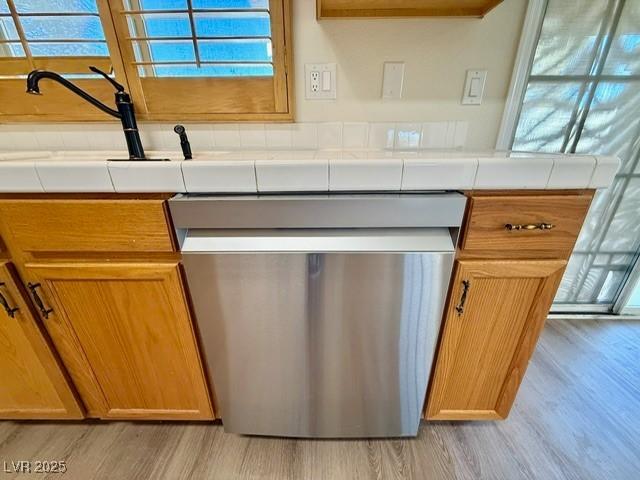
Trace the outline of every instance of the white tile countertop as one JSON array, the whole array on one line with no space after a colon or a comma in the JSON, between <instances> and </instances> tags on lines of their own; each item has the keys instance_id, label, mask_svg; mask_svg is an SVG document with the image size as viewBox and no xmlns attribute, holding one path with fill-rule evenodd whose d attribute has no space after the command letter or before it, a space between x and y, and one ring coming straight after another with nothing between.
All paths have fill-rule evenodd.
<instances>
[{"instance_id":1,"label":"white tile countertop","mask_svg":"<svg viewBox=\"0 0 640 480\"><path fill-rule=\"evenodd\" d=\"M279 151L221 150L196 153L194 160L183 160L180 152L147 152L148 158L167 158L171 161L132 162L107 160L126 157L125 151L0 152L0 192L170 192L219 193L357 191L406 191L504 189L560 189L605 188L611 184L619 166L619 159L609 156L569 155L495 151L475 152L455 150L439 150L395 151L371 150L285 150Z\"/></svg>"}]
</instances>

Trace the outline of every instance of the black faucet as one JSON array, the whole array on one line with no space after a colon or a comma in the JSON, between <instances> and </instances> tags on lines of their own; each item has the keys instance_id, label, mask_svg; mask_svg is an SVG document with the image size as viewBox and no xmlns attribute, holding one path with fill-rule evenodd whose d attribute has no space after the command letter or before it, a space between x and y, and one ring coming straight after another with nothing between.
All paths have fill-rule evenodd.
<instances>
[{"instance_id":1,"label":"black faucet","mask_svg":"<svg viewBox=\"0 0 640 480\"><path fill-rule=\"evenodd\" d=\"M134 107L130 96L125 90L124 86L112 79L109 75L95 67L92 66L88 68L93 72L101 75L107 79L116 89L115 96L115 102L117 110L112 109L58 74L52 71L36 70L30 72L27 78L27 93L31 94L40 95L39 81L44 78L53 80L59 83L99 109L112 116L121 120L129 153L129 160L147 160L140 138L134 111Z\"/></svg>"},{"instance_id":2,"label":"black faucet","mask_svg":"<svg viewBox=\"0 0 640 480\"><path fill-rule=\"evenodd\" d=\"M179 124L174 126L174 132L178 134L180 139L180 144L182 149L183 155L185 160L189 160L192 159L192 153L185 127Z\"/></svg>"}]
</instances>

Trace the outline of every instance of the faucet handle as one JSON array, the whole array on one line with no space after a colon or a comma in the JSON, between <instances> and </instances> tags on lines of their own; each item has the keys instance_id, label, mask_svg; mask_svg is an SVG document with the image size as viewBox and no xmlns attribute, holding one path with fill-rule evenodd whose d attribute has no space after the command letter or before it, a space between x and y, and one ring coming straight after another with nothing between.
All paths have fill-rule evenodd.
<instances>
[{"instance_id":1,"label":"faucet handle","mask_svg":"<svg viewBox=\"0 0 640 480\"><path fill-rule=\"evenodd\" d=\"M115 88L118 92L123 92L125 91L125 87L119 83L117 82L106 73L103 71L94 66L90 66L89 69L93 72L101 75L111 83Z\"/></svg>"}]
</instances>

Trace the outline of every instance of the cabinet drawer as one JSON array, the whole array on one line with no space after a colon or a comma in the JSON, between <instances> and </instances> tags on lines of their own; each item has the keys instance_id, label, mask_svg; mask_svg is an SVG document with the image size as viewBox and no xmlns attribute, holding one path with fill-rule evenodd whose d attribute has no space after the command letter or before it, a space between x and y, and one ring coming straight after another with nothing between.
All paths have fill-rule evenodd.
<instances>
[{"instance_id":1,"label":"cabinet drawer","mask_svg":"<svg viewBox=\"0 0 640 480\"><path fill-rule=\"evenodd\" d=\"M592 192L582 194L570 195L476 196L472 198L464 235L461 246L461 256L469 258L552 258L565 259L570 255L591 202Z\"/></svg>"},{"instance_id":2,"label":"cabinet drawer","mask_svg":"<svg viewBox=\"0 0 640 480\"><path fill-rule=\"evenodd\" d=\"M7 244L25 252L174 252L174 243L163 198L143 199L117 199L18 199L0 200L0 219Z\"/></svg>"}]
</instances>

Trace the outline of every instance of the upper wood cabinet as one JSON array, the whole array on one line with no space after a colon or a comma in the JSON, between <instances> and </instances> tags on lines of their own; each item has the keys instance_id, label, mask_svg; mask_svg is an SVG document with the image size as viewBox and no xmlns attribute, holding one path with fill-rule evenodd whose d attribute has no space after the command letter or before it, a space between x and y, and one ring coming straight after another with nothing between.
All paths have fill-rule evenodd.
<instances>
[{"instance_id":1,"label":"upper wood cabinet","mask_svg":"<svg viewBox=\"0 0 640 480\"><path fill-rule=\"evenodd\" d=\"M257 120L291 120L293 116L293 91L291 30L291 0L259 0L248 2L227 2L222 6L204 2L184 0L155 2L152 9L140 0L88 0L81 2L39 2L35 6L13 0L8 2L0 1L0 24L5 26L5 36L0 31L0 121L116 121L50 79L41 83L42 96L26 95L24 75L34 69L45 69L72 76L72 81L110 107L114 102L114 87L104 79L91 73L87 67L94 65L113 74L115 80L124 85L132 96L138 118L142 120L217 120L228 121Z\"/></svg>"},{"instance_id":2,"label":"upper wood cabinet","mask_svg":"<svg viewBox=\"0 0 640 480\"><path fill-rule=\"evenodd\" d=\"M318 19L329 18L362 17L404 17L457 16L482 17L503 0L317 0L317 15Z\"/></svg>"},{"instance_id":3,"label":"upper wood cabinet","mask_svg":"<svg viewBox=\"0 0 640 480\"><path fill-rule=\"evenodd\" d=\"M457 262L427 407L427 418L436 420L501 419L508 415L559 284L566 262L561 260L549 261L463 261Z\"/></svg>"},{"instance_id":4,"label":"upper wood cabinet","mask_svg":"<svg viewBox=\"0 0 640 480\"><path fill-rule=\"evenodd\" d=\"M80 419L84 416L81 408L58 362L55 354L51 350L46 337L40 329L25 299L15 272L9 263L0 260L0 418L5 419L43 418L52 419Z\"/></svg>"},{"instance_id":5,"label":"upper wood cabinet","mask_svg":"<svg viewBox=\"0 0 640 480\"><path fill-rule=\"evenodd\" d=\"M24 266L35 303L39 306L45 325L66 365L90 415L102 418L176 419L212 419L213 413L178 264L174 262L157 262L153 263L33 262Z\"/></svg>"}]
</instances>

